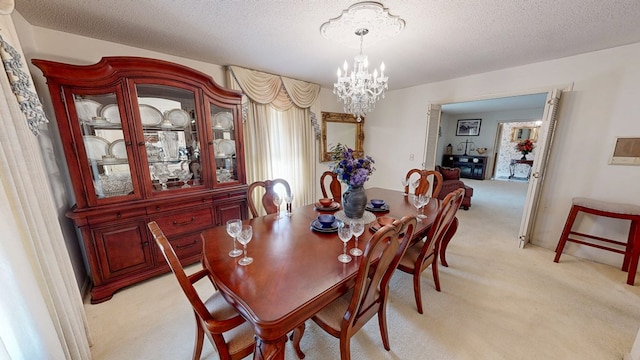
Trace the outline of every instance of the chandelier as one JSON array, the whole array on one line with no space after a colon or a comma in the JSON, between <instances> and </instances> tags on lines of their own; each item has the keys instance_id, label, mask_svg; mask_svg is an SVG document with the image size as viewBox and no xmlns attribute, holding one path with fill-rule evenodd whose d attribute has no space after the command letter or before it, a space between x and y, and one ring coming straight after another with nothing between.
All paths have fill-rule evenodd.
<instances>
[{"instance_id":1,"label":"chandelier","mask_svg":"<svg viewBox=\"0 0 640 360\"><path fill-rule=\"evenodd\" d=\"M388 87L388 77L384 76L384 72L385 66L383 61L380 66L380 73L378 76L378 70L374 69L373 74L369 73L367 56L363 54L363 40L365 35L370 31L364 27L356 30L355 34L360 36L360 53L354 57L353 68L350 74L348 72L348 64L346 59L343 66L344 77L340 68L337 71L337 81L334 85L333 91L344 104L344 111L356 116L358 122L369 112L375 107L375 103L380 97L384 98L384 92Z\"/></svg>"},{"instance_id":2,"label":"chandelier","mask_svg":"<svg viewBox=\"0 0 640 360\"><path fill-rule=\"evenodd\" d=\"M370 1L364 1L351 6L338 17L330 20L323 24L320 29L322 35L326 38L348 46L354 48L359 45L360 53L354 57L353 67L349 73L348 62L344 62L343 69L338 69L337 76L338 78L333 91L337 96L339 101L343 102L345 111L357 117L357 121L361 121L366 114L374 109L376 103L380 97L384 98L384 93L388 86L388 78L384 73L384 63L381 63L380 70L374 69L373 73L369 73L367 56L363 54L364 36L368 34L367 45L396 35L404 29L405 21L397 16L391 15L387 9L381 3ZM344 35L354 33L357 37ZM359 39L359 44L355 42Z\"/></svg>"}]
</instances>

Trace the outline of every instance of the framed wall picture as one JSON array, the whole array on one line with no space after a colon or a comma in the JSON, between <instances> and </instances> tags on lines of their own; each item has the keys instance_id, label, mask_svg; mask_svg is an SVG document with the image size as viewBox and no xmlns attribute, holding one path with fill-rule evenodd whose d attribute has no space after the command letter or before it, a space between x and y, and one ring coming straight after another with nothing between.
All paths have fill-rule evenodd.
<instances>
[{"instance_id":1,"label":"framed wall picture","mask_svg":"<svg viewBox=\"0 0 640 360\"><path fill-rule=\"evenodd\" d=\"M461 119L457 121L456 136L479 136L481 123L481 119Z\"/></svg>"},{"instance_id":2,"label":"framed wall picture","mask_svg":"<svg viewBox=\"0 0 640 360\"><path fill-rule=\"evenodd\" d=\"M616 165L640 165L640 137L616 137L614 146L612 154L610 159L609 164Z\"/></svg>"}]
</instances>

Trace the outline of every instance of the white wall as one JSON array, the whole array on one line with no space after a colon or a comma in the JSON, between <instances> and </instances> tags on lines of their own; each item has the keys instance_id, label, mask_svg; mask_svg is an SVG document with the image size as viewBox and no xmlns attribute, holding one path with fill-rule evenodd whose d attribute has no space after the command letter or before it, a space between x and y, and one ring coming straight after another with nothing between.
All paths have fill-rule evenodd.
<instances>
[{"instance_id":1,"label":"white wall","mask_svg":"<svg viewBox=\"0 0 640 360\"><path fill-rule=\"evenodd\" d=\"M564 94L561 103L555 139L544 183L538 217L531 243L554 249L571 204L571 197L584 196L626 203L640 203L640 167L608 165L608 158L616 135L640 136L640 121L636 118L640 111L640 43L631 45L550 61L496 71L437 83L423 85L391 92L377 105L377 109L367 119L365 146L368 154L378 160L379 171L367 185L399 189L398 174L421 164L420 156L410 162L409 154L423 154L426 128L426 110L430 102L438 104L528 93L539 93L573 84L573 91ZM622 263L620 255L585 247L569 246L565 252L618 266ZM626 241L628 222L595 220L586 222L594 230Z\"/></svg>"}]
</instances>

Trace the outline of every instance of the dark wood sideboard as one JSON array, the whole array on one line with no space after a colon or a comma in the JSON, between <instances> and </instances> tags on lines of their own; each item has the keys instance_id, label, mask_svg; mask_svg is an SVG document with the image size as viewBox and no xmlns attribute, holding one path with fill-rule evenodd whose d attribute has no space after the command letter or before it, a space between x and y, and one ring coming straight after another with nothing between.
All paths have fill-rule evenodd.
<instances>
[{"instance_id":1,"label":"dark wood sideboard","mask_svg":"<svg viewBox=\"0 0 640 360\"><path fill-rule=\"evenodd\" d=\"M483 180L485 178L485 174L487 162L487 156L455 155L443 155L442 166L447 167L458 168L462 169L460 173L462 178L466 178Z\"/></svg>"}]
</instances>

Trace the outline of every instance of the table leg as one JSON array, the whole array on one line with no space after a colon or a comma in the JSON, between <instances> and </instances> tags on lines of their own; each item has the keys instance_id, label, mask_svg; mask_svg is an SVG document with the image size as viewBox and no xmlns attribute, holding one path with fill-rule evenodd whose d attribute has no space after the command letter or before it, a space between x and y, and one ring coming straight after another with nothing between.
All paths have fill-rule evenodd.
<instances>
[{"instance_id":1,"label":"table leg","mask_svg":"<svg viewBox=\"0 0 640 360\"><path fill-rule=\"evenodd\" d=\"M515 163L511 162L513 163L510 163L509 168L510 174L508 178L509 179L510 179L514 177L515 169Z\"/></svg>"},{"instance_id":2,"label":"table leg","mask_svg":"<svg viewBox=\"0 0 640 360\"><path fill-rule=\"evenodd\" d=\"M254 351L254 360L285 360L285 349L286 335L281 338L275 341L266 341L260 338L256 338L256 347Z\"/></svg>"}]
</instances>

